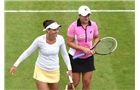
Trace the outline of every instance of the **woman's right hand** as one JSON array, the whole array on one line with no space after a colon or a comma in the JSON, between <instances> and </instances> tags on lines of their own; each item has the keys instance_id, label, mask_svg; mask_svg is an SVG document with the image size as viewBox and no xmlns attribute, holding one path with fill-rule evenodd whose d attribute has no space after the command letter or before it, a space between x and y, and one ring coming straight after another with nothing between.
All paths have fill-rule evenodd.
<instances>
[{"instance_id":1,"label":"woman's right hand","mask_svg":"<svg viewBox=\"0 0 140 90\"><path fill-rule=\"evenodd\" d=\"M16 67L14 66L12 66L9 72L10 74L14 74L15 70L16 72Z\"/></svg>"},{"instance_id":2,"label":"woman's right hand","mask_svg":"<svg viewBox=\"0 0 140 90\"><path fill-rule=\"evenodd\" d=\"M87 48L83 47L82 50L86 55L88 54L92 54L90 48Z\"/></svg>"}]
</instances>

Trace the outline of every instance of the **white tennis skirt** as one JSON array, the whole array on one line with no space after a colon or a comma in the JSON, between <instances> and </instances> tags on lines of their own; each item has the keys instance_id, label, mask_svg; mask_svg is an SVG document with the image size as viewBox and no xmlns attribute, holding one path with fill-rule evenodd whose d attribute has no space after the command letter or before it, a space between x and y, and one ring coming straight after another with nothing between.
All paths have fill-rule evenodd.
<instances>
[{"instance_id":1,"label":"white tennis skirt","mask_svg":"<svg viewBox=\"0 0 140 90\"><path fill-rule=\"evenodd\" d=\"M34 73L33 78L39 81L45 82L48 83L55 83L59 82L60 77L60 73L59 69L54 71L46 71L41 69L37 66L35 65Z\"/></svg>"}]
</instances>

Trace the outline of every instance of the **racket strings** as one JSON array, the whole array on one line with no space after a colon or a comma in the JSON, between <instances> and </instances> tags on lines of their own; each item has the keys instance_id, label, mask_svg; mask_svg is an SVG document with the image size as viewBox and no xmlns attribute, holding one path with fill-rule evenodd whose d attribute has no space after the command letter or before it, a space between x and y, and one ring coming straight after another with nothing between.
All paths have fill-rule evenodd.
<instances>
[{"instance_id":1,"label":"racket strings","mask_svg":"<svg viewBox=\"0 0 140 90\"><path fill-rule=\"evenodd\" d=\"M112 39L108 38L110 39L105 39L99 42L98 44L95 48L95 52L98 53L103 54L107 54L113 51L116 45L116 42Z\"/></svg>"}]
</instances>

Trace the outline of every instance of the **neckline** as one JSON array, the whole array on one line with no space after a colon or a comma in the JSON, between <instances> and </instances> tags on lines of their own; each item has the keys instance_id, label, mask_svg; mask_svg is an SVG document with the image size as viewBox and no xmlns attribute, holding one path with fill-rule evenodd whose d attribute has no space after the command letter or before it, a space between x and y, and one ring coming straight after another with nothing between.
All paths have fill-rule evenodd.
<instances>
[{"instance_id":1,"label":"neckline","mask_svg":"<svg viewBox=\"0 0 140 90\"><path fill-rule=\"evenodd\" d=\"M48 40L47 42L46 34L44 38L46 44L50 45L54 45L57 41L57 36L55 40L51 42L50 40L50 44Z\"/></svg>"}]
</instances>

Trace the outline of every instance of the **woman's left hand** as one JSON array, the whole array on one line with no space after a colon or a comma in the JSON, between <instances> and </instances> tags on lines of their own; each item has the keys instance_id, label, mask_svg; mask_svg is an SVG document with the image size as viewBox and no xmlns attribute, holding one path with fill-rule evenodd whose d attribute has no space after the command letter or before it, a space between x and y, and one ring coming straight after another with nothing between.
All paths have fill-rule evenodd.
<instances>
[{"instance_id":1,"label":"woman's left hand","mask_svg":"<svg viewBox=\"0 0 140 90\"><path fill-rule=\"evenodd\" d=\"M67 72L67 76L71 76L72 78L72 70L68 70Z\"/></svg>"}]
</instances>

